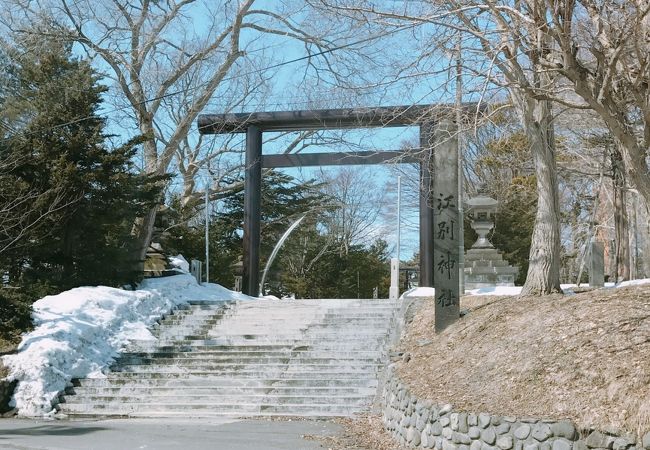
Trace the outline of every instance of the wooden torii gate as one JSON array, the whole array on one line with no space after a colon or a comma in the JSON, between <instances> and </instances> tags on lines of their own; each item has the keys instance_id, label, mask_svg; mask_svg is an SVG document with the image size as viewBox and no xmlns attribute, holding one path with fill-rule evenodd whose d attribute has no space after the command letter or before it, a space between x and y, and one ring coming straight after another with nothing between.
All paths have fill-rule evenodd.
<instances>
[{"instance_id":1,"label":"wooden torii gate","mask_svg":"<svg viewBox=\"0 0 650 450\"><path fill-rule=\"evenodd\" d=\"M260 233L262 168L360 164L375 164L391 160L420 164L419 234L420 238L420 286L434 287L434 271L436 275L436 309L441 305L440 314L436 311L436 330L440 319L440 329L458 317L459 283L458 270L459 252L457 239L461 232L462 219L458 215L458 153L455 126L448 118L453 116L452 107L445 105L413 105L407 106L219 114L203 114L198 117L198 130L202 134L246 133L243 245L243 293L253 296L259 296L260 266ZM404 126L420 126L420 150L262 155L262 132L274 132Z\"/></svg>"}]
</instances>

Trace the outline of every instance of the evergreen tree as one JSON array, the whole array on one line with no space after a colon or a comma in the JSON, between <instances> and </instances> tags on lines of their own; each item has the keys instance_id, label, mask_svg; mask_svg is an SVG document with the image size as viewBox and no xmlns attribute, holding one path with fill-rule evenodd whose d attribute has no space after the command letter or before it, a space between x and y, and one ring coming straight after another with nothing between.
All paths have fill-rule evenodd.
<instances>
[{"instance_id":1,"label":"evergreen tree","mask_svg":"<svg viewBox=\"0 0 650 450\"><path fill-rule=\"evenodd\" d=\"M261 227L261 267L263 268L275 245L292 222L306 213L314 217L315 212L327 207L327 200L313 181L299 182L291 176L271 169L264 174L262 186ZM243 256L243 213L244 195L243 191L237 191L222 199L221 212L211 214L209 233L210 247L210 279L227 287L232 287L234 283L233 265ZM163 239L163 248L170 253L181 253L188 259L205 260L205 226L202 215L195 216L181 209L179 199L172 199L169 216L172 223ZM305 225L304 222L294 234L298 236ZM272 272L271 278L276 278L276 273Z\"/></svg>"},{"instance_id":2,"label":"evergreen tree","mask_svg":"<svg viewBox=\"0 0 650 450\"><path fill-rule=\"evenodd\" d=\"M0 229L0 242L5 244L0 263L10 283L28 285L41 284L59 290L85 284L116 284L135 280L129 253L134 242L130 234L133 220L152 204L158 190L153 179L134 174L131 160L135 152L136 141L112 150L106 146L105 121L98 114L104 87L99 84L99 77L87 61L73 57L71 44L60 40L31 41L27 39L20 42L10 55L18 83L16 89L6 97L2 114L5 123L11 123L12 133L3 140L2 150L13 163L0 174L1 204L15 206L12 210L18 219L13 226Z\"/></svg>"}]
</instances>

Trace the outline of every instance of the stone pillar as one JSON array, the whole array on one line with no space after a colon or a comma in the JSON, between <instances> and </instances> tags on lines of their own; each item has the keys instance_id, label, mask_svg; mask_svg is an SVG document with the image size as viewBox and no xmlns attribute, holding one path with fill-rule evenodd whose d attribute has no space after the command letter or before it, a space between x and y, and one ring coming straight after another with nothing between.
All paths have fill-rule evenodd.
<instances>
[{"instance_id":1,"label":"stone pillar","mask_svg":"<svg viewBox=\"0 0 650 450\"><path fill-rule=\"evenodd\" d=\"M593 241L589 243L590 247L589 283L590 287L604 287L604 245L600 242Z\"/></svg>"},{"instance_id":2,"label":"stone pillar","mask_svg":"<svg viewBox=\"0 0 650 450\"><path fill-rule=\"evenodd\" d=\"M190 270L191 276L192 274L200 285L202 282L202 262L198 260L191 260L190 266Z\"/></svg>"},{"instance_id":3,"label":"stone pillar","mask_svg":"<svg viewBox=\"0 0 650 450\"><path fill-rule=\"evenodd\" d=\"M442 120L434 129L435 145L433 151L433 218L434 222L433 239L433 252L435 300L435 331L439 332L458 319L459 315L460 284L458 263L460 258L459 245L460 227L459 204L462 200L458 191L458 149L455 124L449 120Z\"/></svg>"},{"instance_id":4,"label":"stone pillar","mask_svg":"<svg viewBox=\"0 0 650 450\"><path fill-rule=\"evenodd\" d=\"M389 290L389 299L393 300L398 299L399 295L399 263L397 258L391 258L390 264L391 274L391 282Z\"/></svg>"}]
</instances>

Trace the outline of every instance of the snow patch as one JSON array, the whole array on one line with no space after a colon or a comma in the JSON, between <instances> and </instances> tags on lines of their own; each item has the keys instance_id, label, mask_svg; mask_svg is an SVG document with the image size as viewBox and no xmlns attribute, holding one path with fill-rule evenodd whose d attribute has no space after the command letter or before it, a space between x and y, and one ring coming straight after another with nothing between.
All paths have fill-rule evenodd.
<instances>
[{"instance_id":1,"label":"snow patch","mask_svg":"<svg viewBox=\"0 0 650 450\"><path fill-rule=\"evenodd\" d=\"M217 284L205 283L200 286L190 274L184 274L168 277L144 280L136 291L128 291L104 286L75 288L57 295L44 297L33 304L33 317L36 328L24 336L16 354L2 357L2 361L9 370L8 380L19 380L12 402L19 410L20 415L29 417L50 416L54 414L52 403L70 382L72 378L95 377L105 377L103 371L108 367L131 340L156 340L147 328L177 306L192 300L224 301L241 300L255 300L255 298L231 291Z\"/></svg>"},{"instance_id":2,"label":"snow patch","mask_svg":"<svg viewBox=\"0 0 650 450\"><path fill-rule=\"evenodd\" d=\"M435 297L435 289L431 287L417 287L409 290L403 293L400 297L400 299L410 298L417 297Z\"/></svg>"},{"instance_id":3,"label":"snow patch","mask_svg":"<svg viewBox=\"0 0 650 450\"><path fill-rule=\"evenodd\" d=\"M190 271L190 266L188 262L183 256L179 254L180 255L169 257L169 262L172 267L179 270L180 271L185 273L189 273Z\"/></svg>"},{"instance_id":4,"label":"snow patch","mask_svg":"<svg viewBox=\"0 0 650 450\"><path fill-rule=\"evenodd\" d=\"M464 295L473 295L471 296L480 295L511 296L520 295L522 288L521 286L495 286L493 287L484 287L466 291Z\"/></svg>"},{"instance_id":5,"label":"snow patch","mask_svg":"<svg viewBox=\"0 0 650 450\"><path fill-rule=\"evenodd\" d=\"M465 291L465 295L519 295L522 288L521 286L494 286L492 287L486 287ZM418 297L435 297L435 289L430 287L417 287L403 293L400 299Z\"/></svg>"},{"instance_id":6,"label":"snow patch","mask_svg":"<svg viewBox=\"0 0 650 450\"><path fill-rule=\"evenodd\" d=\"M646 284L650 284L650 278L647 278L643 279L639 279L626 281L622 282L615 286L618 288L632 286L642 285Z\"/></svg>"}]
</instances>

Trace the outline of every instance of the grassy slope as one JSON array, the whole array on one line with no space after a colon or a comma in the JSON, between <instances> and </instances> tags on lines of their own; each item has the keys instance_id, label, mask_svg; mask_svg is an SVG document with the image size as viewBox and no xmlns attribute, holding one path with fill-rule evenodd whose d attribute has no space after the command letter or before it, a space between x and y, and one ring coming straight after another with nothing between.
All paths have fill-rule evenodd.
<instances>
[{"instance_id":1,"label":"grassy slope","mask_svg":"<svg viewBox=\"0 0 650 450\"><path fill-rule=\"evenodd\" d=\"M580 426L603 428L612 426L638 432L650 430L650 293L650 285L616 289L603 289L570 296L464 298L463 308L470 308L470 313L436 337L433 332L434 314L433 303L426 303L416 315L400 345L401 349L411 354L410 362L399 362L399 373L417 395L470 411L545 418L570 418Z\"/></svg>"}]
</instances>

